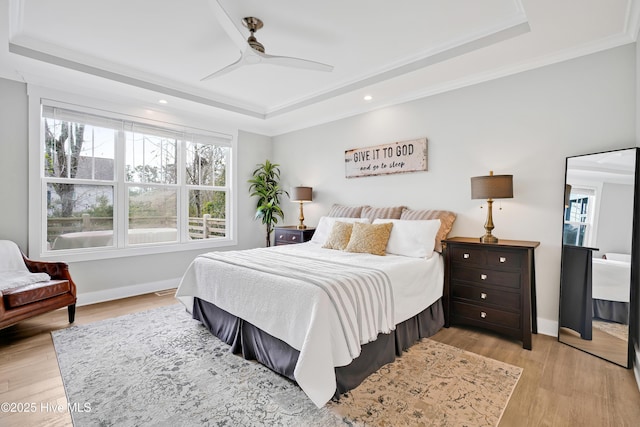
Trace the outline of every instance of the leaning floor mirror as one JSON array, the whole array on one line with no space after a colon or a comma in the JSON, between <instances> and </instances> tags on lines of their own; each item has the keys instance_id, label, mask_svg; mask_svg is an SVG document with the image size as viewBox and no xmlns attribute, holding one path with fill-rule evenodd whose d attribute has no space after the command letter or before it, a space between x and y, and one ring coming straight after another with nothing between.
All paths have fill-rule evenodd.
<instances>
[{"instance_id":1,"label":"leaning floor mirror","mask_svg":"<svg viewBox=\"0 0 640 427\"><path fill-rule=\"evenodd\" d=\"M562 264L560 291L559 341L627 368L631 367L634 351L634 345L638 340L638 273L640 250L638 235L640 231L637 193L639 189L639 148L630 148L567 158L564 205Z\"/></svg>"}]
</instances>

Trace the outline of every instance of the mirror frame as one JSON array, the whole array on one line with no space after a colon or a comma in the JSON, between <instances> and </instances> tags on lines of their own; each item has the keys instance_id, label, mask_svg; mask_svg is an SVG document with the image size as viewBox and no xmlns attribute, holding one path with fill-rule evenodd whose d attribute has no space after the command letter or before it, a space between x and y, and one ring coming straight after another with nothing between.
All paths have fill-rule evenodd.
<instances>
[{"instance_id":1,"label":"mirror frame","mask_svg":"<svg viewBox=\"0 0 640 427\"><path fill-rule=\"evenodd\" d=\"M640 147L631 147L566 157L565 162L565 173L564 177L562 234L561 245L561 260L560 293L558 323L558 341L582 351L626 368L631 368L636 357L635 351L640 341L640 276L640 156ZM631 150L635 150L634 185L634 194L632 220L631 256L630 274L629 327L627 345L627 361L625 365L571 344L561 340L563 293L563 279L566 272L564 235L567 180L569 160L575 158L598 154L603 154Z\"/></svg>"}]
</instances>

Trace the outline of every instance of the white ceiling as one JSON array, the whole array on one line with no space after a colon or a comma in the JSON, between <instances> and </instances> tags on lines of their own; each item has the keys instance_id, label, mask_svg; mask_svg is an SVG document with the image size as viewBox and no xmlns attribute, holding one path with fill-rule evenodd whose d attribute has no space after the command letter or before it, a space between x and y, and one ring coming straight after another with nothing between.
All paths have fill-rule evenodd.
<instances>
[{"instance_id":1,"label":"white ceiling","mask_svg":"<svg viewBox=\"0 0 640 427\"><path fill-rule=\"evenodd\" d=\"M291 0L218 0L241 32L249 34L241 23L243 16L256 16L266 23L255 35L269 54L299 57L335 66L331 73L260 64L244 67L220 77L201 82L202 78L238 59L241 54L216 19L209 0L111 0L107 1L65 0L0 0L0 77L108 99L116 96L131 98L145 108L182 111L205 117L216 117L255 132L274 135L393 104L419 98L636 41L640 8L637 0L427 0L329 0L312 2ZM166 105L157 104L160 98L168 100ZM374 98L364 102L365 93Z\"/></svg>"},{"instance_id":2,"label":"white ceiling","mask_svg":"<svg viewBox=\"0 0 640 427\"><path fill-rule=\"evenodd\" d=\"M637 153L635 148L578 156L567 158L567 183L573 183L585 181L607 182L620 184L633 185L635 178L635 166Z\"/></svg>"}]
</instances>

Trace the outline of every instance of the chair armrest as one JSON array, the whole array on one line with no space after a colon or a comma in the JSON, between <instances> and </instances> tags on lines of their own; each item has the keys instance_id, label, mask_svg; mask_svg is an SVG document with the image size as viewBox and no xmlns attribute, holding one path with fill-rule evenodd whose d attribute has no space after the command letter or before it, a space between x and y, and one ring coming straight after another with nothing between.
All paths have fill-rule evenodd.
<instances>
[{"instance_id":1,"label":"chair armrest","mask_svg":"<svg viewBox=\"0 0 640 427\"><path fill-rule=\"evenodd\" d=\"M47 273L53 280L68 280L70 287L70 292L75 298L77 290L76 285L72 279L69 270L68 264L65 262L57 262L37 261L29 259L23 253L22 255L23 259L29 271L33 273L42 272Z\"/></svg>"},{"instance_id":2,"label":"chair armrest","mask_svg":"<svg viewBox=\"0 0 640 427\"><path fill-rule=\"evenodd\" d=\"M43 272L48 274L53 279L72 280L68 268L68 264L64 262L57 262L35 261L28 258L23 254L23 258L26 265L29 271L33 273L38 273Z\"/></svg>"}]
</instances>

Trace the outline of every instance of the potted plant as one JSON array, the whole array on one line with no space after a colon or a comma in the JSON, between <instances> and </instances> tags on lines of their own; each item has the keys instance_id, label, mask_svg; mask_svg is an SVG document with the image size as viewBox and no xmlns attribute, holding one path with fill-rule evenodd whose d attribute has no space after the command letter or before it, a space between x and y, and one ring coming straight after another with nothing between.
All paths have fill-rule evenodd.
<instances>
[{"instance_id":1,"label":"potted plant","mask_svg":"<svg viewBox=\"0 0 640 427\"><path fill-rule=\"evenodd\" d=\"M279 186L280 174L279 165L266 160L264 164L259 164L257 168L253 172L253 178L248 181L250 184L249 192L251 197L258 196L255 219L260 218L266 226L266 247L271 246L271 235L274 225L278 222L278 218L284 219L284 214L280 206L280 197L284 194L289 195Z\"/></svg>"}]
</instances>

